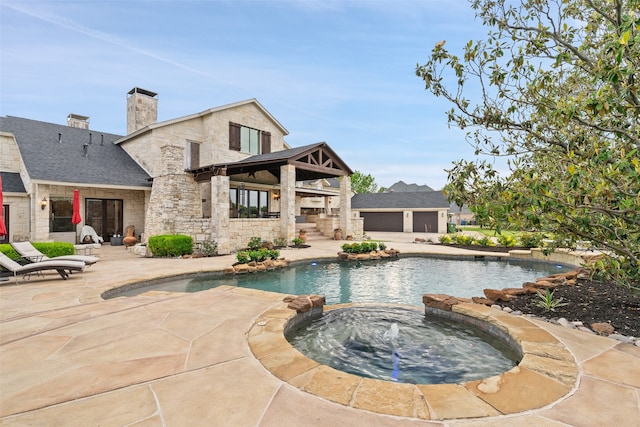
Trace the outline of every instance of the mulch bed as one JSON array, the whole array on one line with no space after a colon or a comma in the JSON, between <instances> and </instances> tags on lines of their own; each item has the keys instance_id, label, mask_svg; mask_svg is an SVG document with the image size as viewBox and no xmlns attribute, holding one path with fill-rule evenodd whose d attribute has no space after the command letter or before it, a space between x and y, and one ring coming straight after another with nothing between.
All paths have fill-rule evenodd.
<instances>
[{"instance_id":1,"label":"mulch bed","mask_svg":"<svg viewBox=\"0 0 640 427\"><path fill-rule=\"evenodd\" d=\"M535 301L540 299L537 295L531 294L520 296L506 303L500 303L500 305L509 307L514 310L519 310L526 314L531 314L548 319L555 319L564 318L570 321L582 321L587 328L593 323L609 323L615 328L615 333L627 336L640 337L640 292L631 292L627 288L608 283L603 283L587 279L579 279L574 286L560 286L555 289L554 298L562 298L567 305L558 307L553 311L547 311L535 305Z\"/></svg>"},{"instance_id":2,"label":"mulch bed","mask_svg":"<svg viewBox=\"0 0 640 427\"><path fill-rule=\"evenodd\" d=\"M640 337L640 292L633 292L626 288L610 283L604 283L587 279L579 279L575 286L558 286L554 294L555 299L562 298L567 305L555 308L555 311L546 311L542 308L535 305L536 301L541 299L536 295L532 294L520 296L507 303L499 303L503 306L550 320L564 318L570 321L581 321L587 327L594 323L610 323L614 328L616 333L627 336ZM474 245L445 245L465 249L498 253L505 253L511 250L525 250L529 248L521 247L481 246Z\"/></svg>"}]
</instances>

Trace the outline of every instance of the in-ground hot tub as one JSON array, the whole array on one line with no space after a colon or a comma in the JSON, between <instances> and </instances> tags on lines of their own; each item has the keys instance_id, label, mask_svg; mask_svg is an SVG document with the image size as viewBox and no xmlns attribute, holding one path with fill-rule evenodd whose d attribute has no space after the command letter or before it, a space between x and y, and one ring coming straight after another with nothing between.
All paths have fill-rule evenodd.
<instances>
[{"instance_id":1,"label":"in-ground hot tub","mask_svg":"<svg viewBox=\"0 0 640 427\"><path fill-rule=\"evenodd\" d=\"M298 314L282 302L258 317L248 332L248 343L256 359L277 378L303 391L342 405L383 414L429 420L484 417L521 412L545 406L559 399L574 389L579 372L573 356L560 341L543 329L526 319L478 304L466 303L456 304L450 312L433 309L433 315L455 318L463 316L464 322L477 323L481 329L499 331L509 336L521 350L522 357L518 365L502 373L485 378L458 383L440 384L414 384L374 379L348 373L310 359L291 345L285 337L286 326L297 324L302 320L295 317L315 317L322 308L315 308L308 312ZM338 308L358 305L347 304L323 309L327 311Z\"/></svg>"},{"instance_id":2,"label":"in-ground hot tub","mask_svg":"<svg viewBox=\"0 0 640 427\"><path fill-rule=\"evenodd\" d=\"M285 330L285 335L290 343L303 354L317 362L348 373L370 378L407 383L426 384L458 383L485 378L505 372L515 367L522 357L520 346L508 335L495 328L482 328L463 317L456 319L440 316L431 311L424 312L415 308L387 305L360 305L334 309L311 316L296 316L289 321Z\"/></svg>"}]
</instances>

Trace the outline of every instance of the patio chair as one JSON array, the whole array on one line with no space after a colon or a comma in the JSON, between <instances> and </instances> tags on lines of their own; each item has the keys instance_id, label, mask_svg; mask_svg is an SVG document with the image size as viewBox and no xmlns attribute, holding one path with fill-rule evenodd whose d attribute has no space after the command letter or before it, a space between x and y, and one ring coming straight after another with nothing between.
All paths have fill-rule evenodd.
<instances>
[{"instance_id":1,"label":"patio chair","mask_svg":"<svg viewBox=\"0 0 640 427\"><path fill-rule=\"evenodd\" d=\"M18 275L28 276L33 273L38 273L50 270L56 270L61 277L65 280L69 277L67 270L72 271L84 271L85 265L84 263L78 261L64 260L53 260L37 262L24 265L21 265L4 254L5 253L0 252L0 267L9 271L14 277L17 285L18 281Z\"/></svg>"},{"instance_id":2,"label":"patio chair","mask_svg":"<svg viewBox=\"0 0 640 427\"><path fill-rule=\"evenodd\" d=\"M84 255L65 255L52 258L48 257L37 249L29 242L11 242L10 244L13 248L21 257L30 262L38 262L54 260L65 260L82 262L88 266L95 264L100 259L96 257Z\"/></svg>"},{"instance_id":3,"label":"patio chair","mask_svg":"<svg viewBox=\"0 0 640 427\"><path fill-rule=\"evenodd\" d=\"M83 243L88 243L86 242L85 241L85 237L89 237L92 241L92 243L103 243L104 241L102 237L100 237L92 227L88 225L86 225L82 227L80 237L80 242Z\"/></svg>"}]
</instances>

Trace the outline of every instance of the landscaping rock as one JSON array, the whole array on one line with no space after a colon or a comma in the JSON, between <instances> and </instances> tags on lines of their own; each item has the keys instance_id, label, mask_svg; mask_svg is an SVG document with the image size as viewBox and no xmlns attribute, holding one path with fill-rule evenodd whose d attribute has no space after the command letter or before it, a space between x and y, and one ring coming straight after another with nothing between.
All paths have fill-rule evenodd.
<instances>
[{"instance_id":1,"label":"landscaping rock","mask_svg":"<svg viewBox=\"0 0 640 427\"><path fill-rule=\"evenodd\" d=\"M502 301L506 302L510 301L512 297L501 291L492 289L484 289L483 291L487 299L495 301Z\"/></svg>"},{"instance_id":2,"label":"landscaping rock","mask_svg":"<svg viewBox=\"0 0 640 427\"><path fill-rule=\"evenodd\" d=\"M614 327L608 323L600 322L596 323L592 323L591 325L591 329L595 332L600 335L609 335L613 333L614 331Z\"/></svg>"},{"instance_id":3,"label":"landscaping rock","mask_svg":"<svg viewBox=\"0 0 640 427\"><path fill-rule=\"evenodd\" d=\"M443 294L423 294L423 303L425 306L439 309L449 311L451 311L453 306L460 302L457 298L449 295Z\"/></svg>"},{"instance_id":4,"label":"landscaping rock","mask_svg":"<svg viewBox=\"0 0 640 427\"><path fill-rule=\"evenodd\" d=\"M326 304L326 300L324 296L316 295L302 295L297 297L289 302L287 307L294 310L298 313L302 313L308 311L314 307L322 307Z\"/></svg>"}]
</instances>

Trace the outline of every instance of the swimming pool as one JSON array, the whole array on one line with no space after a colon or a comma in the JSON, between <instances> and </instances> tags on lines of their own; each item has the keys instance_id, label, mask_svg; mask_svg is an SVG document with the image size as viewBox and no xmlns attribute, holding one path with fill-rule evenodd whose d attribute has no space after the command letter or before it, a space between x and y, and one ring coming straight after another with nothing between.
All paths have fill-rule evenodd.
<instances>
[{"instance_id":1,"label":"swimming pool","mask_svg":"<svg viewBox=\"0 0 640 427\"><path fill-rule=\"evenodd\" d=\"M517 260L457 259L416 256L408 256L393 260L333 262L327 261L311 261L295 263L287 268L266 272L232 275L216 273L202 277L177 279L168 282L110 293L107 297L131 296L149 291L196 292L223 285L236 286L295 295L310 294L324 295L329 305L352 302L378 302L422 305L422 294L427 293L444 293L459 297L483 296L482 290L486 288L502 289L508 287L521 287L523 283L554 273L569 271L574 267L547 263Z\"/></svg>"}]
</instances>

